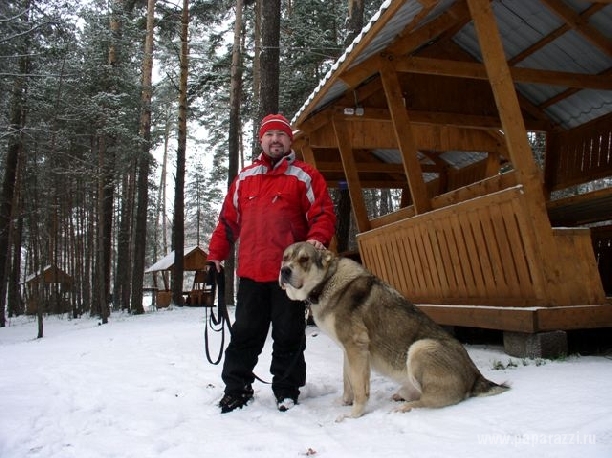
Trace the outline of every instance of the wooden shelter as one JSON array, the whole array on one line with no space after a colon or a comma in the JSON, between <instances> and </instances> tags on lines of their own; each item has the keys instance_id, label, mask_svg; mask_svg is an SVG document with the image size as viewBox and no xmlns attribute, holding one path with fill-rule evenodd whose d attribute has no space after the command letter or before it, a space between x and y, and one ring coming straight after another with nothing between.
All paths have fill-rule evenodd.
<instances>
[{"instance_id":1,"label":"wooden shelter","mask_svg":"<svg viewBox=\"0 0 612 458\"><path fill-rule=\"evenodd\" d=\"M188 291L184 291L185 301L185 305L204 305L209 306L213 304L214 300L214 293L212 290L212 285L207 283L208 275L207 257L208 255L203 249L198 246L193 246L185 249L183 260L183 271L193 271L194 275L192 288ZM172 294L169 277L174 267L174 262L175 254L174 251L152 265L144 273L153 273L153 286L155 297L155 303L157 307L165 307L171 304L172 298ZM157 274L160 274L163 285L158 284Z\"/></svg>"},{"instance_id":2,"label":"wooden shelter","mask_svg":"<svg viewBox=\"0 0 612 458\"><path fill-rule=\"evenodd\" d=\"M359 234L357 240L362 261L373 273L386 280L441 324L495 329L522 333L612 326L612 304L603 287L610 288L610 258L612 210L612 2L567 0L388 0L358 36L291 121L296 130L294 150L323 173L331 188L347 184ZM369 218L363 196L363 188L402 189L401 209L378 218ZM545 162L538 165L529 141L530 132L545 138ZM589 186L598 188L589 193L582 190ZM557 198L567 192L573 196Z\"/></svg>"},{"instance_id":3,"label":"wooden shelter","mask_svg":"<svg viewBox=\"0 0 612 458\"><path fill-rule=\"evenodd\" d=\"M25 290L24 290L26 309L26 314L33 314L37 313L39 304L47 304L47 308L56 313L63 313L70 309L68 302L65 296L69 292L73 282L73 278L61 268L56 265L47 265L38 272L31 274L25 280Z\"/></svg>"}]
</instances>

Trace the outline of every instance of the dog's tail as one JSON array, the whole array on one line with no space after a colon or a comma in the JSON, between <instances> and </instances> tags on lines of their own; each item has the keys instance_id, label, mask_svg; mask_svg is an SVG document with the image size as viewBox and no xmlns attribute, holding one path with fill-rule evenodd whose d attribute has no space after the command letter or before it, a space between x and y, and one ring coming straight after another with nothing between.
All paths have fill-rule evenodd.
<instances>
[{"instance_id":1,"label":"dog's tail","mask_svg":"<svg viewBox=\"0 0 612 458\"><path fill-rule=\"evenodd\" d=\"M488 396L497 394L510 390L510 385L505 382L501 384L498 384L487 379L480 374L476 380L470 393L470 396L475 397Z\"/></svg>"}]
</instances>

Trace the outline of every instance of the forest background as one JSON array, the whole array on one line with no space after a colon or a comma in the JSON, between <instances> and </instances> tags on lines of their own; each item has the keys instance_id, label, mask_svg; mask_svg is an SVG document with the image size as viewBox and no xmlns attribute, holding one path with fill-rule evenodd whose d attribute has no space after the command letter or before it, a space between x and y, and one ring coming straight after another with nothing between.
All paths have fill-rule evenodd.
<instances>
[{"instance_id":1,"label":"forest background","mask_svg":"<svg viewBox=\"0 0 612 458\"><path fill-rule=\"evenodd\" d=\"M112 309L143 313L143 290L152 281L144 275L145 268L175 249L180 260L186 247L198 245L206 249L226 188L238 169L259 153L254 128L266 113L279 111L291 118L347 46L361 30L365 19L378 9L382 0L93 0L74 2L60 0L8 0L0 4L0 179L0 326L5 326L6 318L25 313L28 300L44 306L35 308L42 337L42 313L66 313L75 317L85 314L99 315L105 324ZM69 290L59 283L24 289L24 282L47 266L56 266L73 278ZM172 275L175 304L179 299L184 279L182 270ZM383 203L387 208L392 198L376 196L371 202ZM336 205L342 205L341 191L332 190Z\"/></svg>"}]
</instances>

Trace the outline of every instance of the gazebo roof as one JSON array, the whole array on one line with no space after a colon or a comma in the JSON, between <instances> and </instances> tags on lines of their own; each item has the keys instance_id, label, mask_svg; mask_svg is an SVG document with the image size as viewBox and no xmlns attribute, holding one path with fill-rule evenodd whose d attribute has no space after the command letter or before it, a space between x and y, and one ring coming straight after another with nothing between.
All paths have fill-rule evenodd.
<instances>
[{"instance_id":1,"label":"gazebo roof","mask_svg":"<svg viewBox=\"0 0 612 458\"><path fill-rule=\"evenodd\" d=\"M202 270L205 266L208 254L203 249L198 246L194 246L185 248L184 255L184 270ZM174 266L175 251L172 252L156 262L147 269L146 268L145 273L151 273L161 271L171 270Z\"/></svg>"},{"instance_id":2,"label":"gazebo roof","mask_svg":"<svg viewBox=\"0 0 612 458\"><path fill-rule=\"evenodd\" d=\"M42 281L44 283L61 283L70 284L73 282L73 278L67 273L56 265L47 265L38 272L31 274L25 279L25 284L30 283Z\"/></svg>"},{"instance_id":3,"label":"gazebo roof","mask_svg":"<svg viewBox=\"0 0 612 458\"><path fill-rule=\"evenodd\" d=\"M612 111L612 5L610 1L550 0L491 1L506 56L513 70L518 90L537 117L563 129L575 127ZM382 52L393 58L422 54L425 49L430 57L408 59L403 67L407 70L427 74L459 74L478 79L485 77L484 69L475 64L483 62L476 32L465 1L455 0L387 0L333 66L293 119L293 125L298 127L311 116L364 84L378 72L376 61ZM450 66L450 59L464 65Z\"/></svg>"}]
</instances>

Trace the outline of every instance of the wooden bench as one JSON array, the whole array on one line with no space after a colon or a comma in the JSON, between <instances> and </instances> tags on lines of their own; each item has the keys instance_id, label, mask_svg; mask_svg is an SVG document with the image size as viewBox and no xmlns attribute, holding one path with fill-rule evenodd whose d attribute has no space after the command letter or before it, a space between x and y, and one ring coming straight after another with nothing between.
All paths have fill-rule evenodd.
<instances>
[{"instance_id":1,"label":"wooden bench","mask_svg":"<svg viewBox=\"0 0 612 458\"><path fill-rule=\"evenodd\" d=\"M423 214L397 221L360 234L357 238L364 265L375 274L393 286L442 325L471 326L523 332L538 332L543 330L601 326L612 321L612 307L605 305L606 298L599 280L588 228L553 228L553 253L544 253L538 243L538 236L527 209L525 193L520 185L491 194L470 199ZM553 271L559 272L555 282Z\"/></svg>"},{"instance_id":2,"label":"wooden bench","mask_svg":"<svg viewBox=\"0 0 612 458\"><path fill-rule=\"evenodd\" d=\"M609 187L582 194L564 197L554 200L547 201L547 210L552 226L577 226L596 222L612 220L612 187Z\"/></svg>"}]
</instances>

